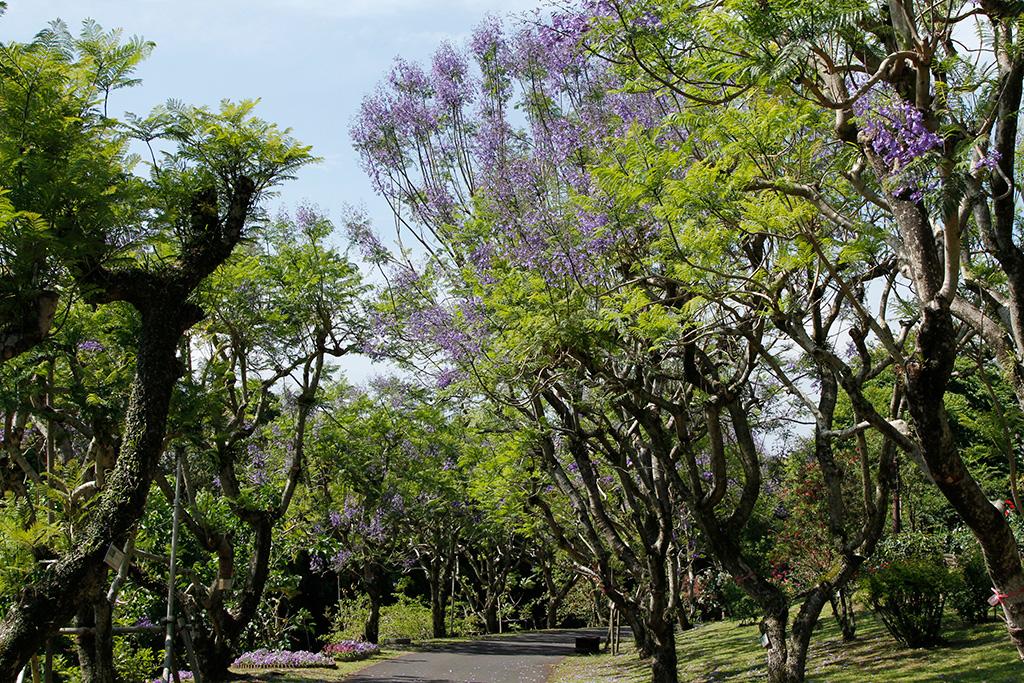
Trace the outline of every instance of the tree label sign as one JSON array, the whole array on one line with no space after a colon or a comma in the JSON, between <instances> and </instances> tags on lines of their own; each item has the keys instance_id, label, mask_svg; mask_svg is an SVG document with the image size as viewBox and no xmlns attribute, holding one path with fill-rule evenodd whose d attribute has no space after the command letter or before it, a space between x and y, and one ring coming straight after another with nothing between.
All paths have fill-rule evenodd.
<instances>
[{"instance_id":1,"label":"tree label sign","mask_svg":"<svg viewBox=\"0 0 1024 683\"><path fill-rule=\"evenodd\" d=\"M763 633L760 638L760 643L761 647L765 648L769 648L769 638L767 633Z\"/></svg>"},{"instance_id":2,"label":"tree label sign","mask_svg":"<svg viewBox=\"0 0 1024 683\"><path fill-rule=\"evenodd\" d=\"M227 591L231 589L233 585L233 578L218 578L217 583L217 588L223 591Z\"/></svg>"},{"instance_id":3,"label":"tree label sign","mask_svg":"<svg viewBox=\"0 0 1024 683\"><path fill-rule=\"evenodd\" d=\"M124 553L113 544L111 544L108 548L103 561L114 570L119 571L124 563L125 557Z\"/></svg>"}]
</instances>

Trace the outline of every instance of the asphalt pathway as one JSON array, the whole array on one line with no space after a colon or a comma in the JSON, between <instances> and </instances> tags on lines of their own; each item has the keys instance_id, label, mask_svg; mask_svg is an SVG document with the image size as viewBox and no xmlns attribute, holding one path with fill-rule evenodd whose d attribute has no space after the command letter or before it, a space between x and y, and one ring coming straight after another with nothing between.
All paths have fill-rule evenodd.
<instances>
[{"instance_id":1,"label":"asphalt pathway","mask_svg":"<svg viewBox=\"0 0 1024 683\"><path fill-rule=\"evenodd\" d=\"M559 630L505 636L462 642L442 643L372 666L347 679L345 683L379 683L385 681L396 683L545 683L555 665L564 657L573 653L575 637L583 635L602 635L602 630Z\"/></svg>"}]
</instances>

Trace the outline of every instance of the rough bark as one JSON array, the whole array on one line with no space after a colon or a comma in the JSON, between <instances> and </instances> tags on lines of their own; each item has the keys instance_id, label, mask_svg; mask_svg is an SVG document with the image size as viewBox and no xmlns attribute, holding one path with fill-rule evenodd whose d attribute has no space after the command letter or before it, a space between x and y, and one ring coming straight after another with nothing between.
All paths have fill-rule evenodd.
<instances>
[{"instance_id":1,"label":"rough bark","mask_svg":"<svg viewBox=\"0 0 1024 683\"><path fill-rule=\"evenodd\" d=\"M200 318L199 309L182 302L175 306L155 308L143 313L135 376L127 409L121 450L115 467L96 505L95 513L78 543L36 582L22 590L0 628L0 680L14 680L23 666L44 641L70 620L100 587L106 573L103 559L111 542L122 546L129 529L141 516L153 472L163 449L164 431L171 393L178 376L177 344L183 331ZM181 298L171 294L170 302Z\"/></svg>"},{"instance_id":2,"label":"rough bark","mask_svg":"<svg viewBox=\"0 0 1024 683\"><path fill-rule=\"evenodd\" d=\"M0 625L0 680L14 680L34 652L61 627L69 622L100 588L106 573L103 559L111 542L123 547L129 531L142 516L150 485L163 449L171 394L182 369L176 355L182 333L202 318L202 310L188 300L198 285L229 256L242 234L257 188L247 176L238 176L227 200L227 216L219 216L216 190L202 190L193 197L192 232L183 243L180 263L151 272L137 267L112 270L92 261L68 263L72 275L87 293L87 301L98 304L122 300L134 306L141 319L133 379L123 424L121 448L116 463L97 501L91 519L72 548L47 569L40 579L22 590Z\"/></svg>"},{"instance_id":3,"label":"rough bark","mask_svg":"<svg viewBox=\"0 0 1024 683\"><path fill-rule=\"evenodd\" d=\"M41 343L49 334L57 308L58 295L50 290L37 293L31 300L22 302L23 307L21 314L4 321L0 326L0 363L7 361Z\"/></svg>"}]
</instances>

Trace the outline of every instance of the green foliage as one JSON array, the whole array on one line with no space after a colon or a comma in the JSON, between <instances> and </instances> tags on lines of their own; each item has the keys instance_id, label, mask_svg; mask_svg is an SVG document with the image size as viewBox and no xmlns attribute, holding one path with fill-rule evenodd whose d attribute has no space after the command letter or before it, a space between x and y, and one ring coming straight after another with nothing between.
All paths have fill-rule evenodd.
<instances>
[{"instance_id":1,"label":"green foliage","mask_svg":"<svg viewBox=\"0 0 1024 683\"><path fill-rule=\"evenodd\" d=\"M383 641L396 638L408 638L415 641L429 639L432 635L432 624L430 607L417 600L408 597L404 595L400 595L395 603L382 608L380 622L380 637Z\"/></svg>"},{"instance_id":2,"label":"green foliage","mask_svg":"<svg viewBox=\"0 0 1024 683\"><path fill-rule=\"evenodd\" d=\"M163 652L138 644L136 636L115 636L113 640L113 654L115 670L118 680L127 683L132 683L151 680L156 673L163 659Z\"/></svg>"},{"instance_id":3,"label":"green foliage","mask_svg":"<svg viewBox=\"0 0 1024 683\"><path fill-rule=\"evenodd\" d=\"M929 647L943 643L942 632L943 613L947 598L959 587L957 572L947 567L935 537L907 532L888 539L879 550L876 561L864 574L861 581L869 604L896 640L909 647Z\"/></svg>"},{"instance_id":4,"label":"green foliage","mask_svg":"<svg viewBox=\"0 0 1024 683\"><path fill-rule=\"evenodd\" d=\"M61 531L59 526L33 516L29 507L24 501L17 501L8 495L0 501L0 598L11 596L21 589L34 573L38 571L37 553L46 553L49 546L59 540Z\"/></svg>"},{"instance_id":5,"label":"green foliage","mask_svg":"<svg viewBox=\"0 0 1024 683\"><path fill-rule=\"evenodd\" d=\"M361 640L365 624L370 614L369 600L365 595L354 598L344 598L338 601L331 613L331 629L330 642L346 640Z\"/></svg>"}]
</instances>

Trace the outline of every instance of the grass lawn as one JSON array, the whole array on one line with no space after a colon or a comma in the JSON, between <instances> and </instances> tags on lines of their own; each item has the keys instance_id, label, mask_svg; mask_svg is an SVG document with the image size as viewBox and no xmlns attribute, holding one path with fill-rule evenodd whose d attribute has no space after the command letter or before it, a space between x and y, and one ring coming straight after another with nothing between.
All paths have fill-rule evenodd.
<instances>
[{"instance_id":1,"label":"grass lawn","mask_svg":"<svg viewBox=\"0 0 1024 683\"><path fill-rule=\"evenodd\" d=\"M403 655L406 651L390 650L383 650L381 653L367 659L353 662L337 662L337 668L333 669L317 668L295 669L230 669L235 673L247 676L244 680L254 683L333 683L343 681L349 676L377 663Z\"/></svg>"},{"instance_id":2,"label":"grass lawn","mask_svg":"<svg viewBox=\"0 0 1024 683\"><path fill-rule=\"evenodd\" d=\"M1024 668L1011 645L1002 622L993 622L974 627L961 627L955 617L947 614L946 646L932 649L907 649L896 643L881 624L867 611L858 612L858 640L844 645L828 608L812 640L806 680L821 683L931 682L990 683L1015 683L1024 680ZM759 633L757 626L741 626L736 622L722 622L703 626L677 636L679 659L679 681L690 683L765 681L764 652L758 643ZM638 683L649 680L649 668L628 652L616 657L605 655L571 657L564 659L550 679L550 683Z\"/></svg>"}]
</instances>

